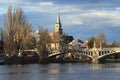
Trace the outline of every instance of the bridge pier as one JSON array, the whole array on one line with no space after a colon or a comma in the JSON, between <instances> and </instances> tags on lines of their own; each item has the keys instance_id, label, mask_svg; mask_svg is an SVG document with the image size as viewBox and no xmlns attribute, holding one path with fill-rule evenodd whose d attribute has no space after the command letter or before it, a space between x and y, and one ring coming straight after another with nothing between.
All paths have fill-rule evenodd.
<instances>
[{"instance_id":1,"label":"bridge pier","mask_svg":"<svg viewBox=\"0 0 120 80\"><path fill-rule=\"evenodd\" d=\"M96 51L96 48L93 48L93 52L92 59L92 63L97 64L99 63L98 58L99 56Z\"/></svg>"},{"instance_id":2,"label":"bridge pier","mask_svg":"<svg viewBox=\"0 0 120 80\"><path fill-rule=\"evenodd\" d=\"M98 64L99 63L98 59L93 58L92 61L93 64Z\"/></svg>"}]
</instances>

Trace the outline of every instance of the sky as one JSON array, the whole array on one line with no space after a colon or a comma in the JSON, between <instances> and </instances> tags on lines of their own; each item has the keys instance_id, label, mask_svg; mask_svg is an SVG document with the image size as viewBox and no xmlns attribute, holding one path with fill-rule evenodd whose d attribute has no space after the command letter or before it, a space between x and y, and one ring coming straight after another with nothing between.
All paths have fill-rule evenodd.
<instances>
[{"instance_id":1,"label":"sky","mask_svg":"<svg viewBox=\"0 0 120 80\"><path fill-rule=\"evenodd\" d=\"M56 22L57 14L60 13L61 20L63 31L74 37L74 39L78 39L78 38L84 41L93 36L97 36L98 33L102 32L106 35L105 36L107 42L111 42L115 41L120 42L120 0L0 0L0 28L2 28L5 14L7 13L8 6L17 7L21 8L27 18L28 22L30 22L32 25L34 30L36 30L40 27L42 26L46 28L51 32L54 31L54 26Z\"/></svg>"}]
</instances>

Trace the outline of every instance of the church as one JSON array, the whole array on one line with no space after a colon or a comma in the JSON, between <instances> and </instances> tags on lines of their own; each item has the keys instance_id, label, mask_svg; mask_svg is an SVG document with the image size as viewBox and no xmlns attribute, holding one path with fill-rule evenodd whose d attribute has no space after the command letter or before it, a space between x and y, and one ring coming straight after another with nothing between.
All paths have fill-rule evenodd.
<instances>
[{"instance_id":1,"label":"church","mask_svg":"<svg viewBox=\"0 0 120 80\"><path fill-rule=\"evenodd\" d=\"M73 36L71 36L67 34L66 35L64 31L63 33L62 22L61 24L60 14L58 14L57 17L56 22L54 27L54 31L53 32L49 32L49 35L51 39L50 48L50 50L54 51L57 50L67 50L69 47L71 50L71 46L74 47L76 45L80 47L86 47L87 43L82 41L81 39L74 40ZM32 32L32 36L33 34L36 39L36 41L39 41L39 37L38 33L40 32L37 31L33 33Z\"/></svg>"},{"instance_id":2,"label":"church","mask_svg":"<svg viewBox=\"0 0 120 80\"><path fill-rule=\"evenodd\" d=\"M74 40L73 36L70 36L64 33L62 28L62 24L60 18L60 14L58 14L57 17L56 23L54 28L54 32L50 32L49 35L50 36L52 41L51 44L51 49L56 50L62 50L67 48L68 43Z\"/></svg>"},{"instance_id":3,"label":"church","mask_svg":"<svg viewBox=\"0 0 120 80\"><path fill-rule=\"evenodd\" d=\"M53 32L49 32L49 35L51 39L50 48L50 50L55 51L55 50L59 51L62 50L66 50L68 48L68 44L74 40L73 36L68 36L70 35L65 34L65 32L63 32L62 23L61 24L60 13L59 15L58 13L57 18L54 28L54 31ZM35 32L34 32L31 34L35 37L36 41L39 41L39 37L38 33L40 32L37 31Z\"/></svg>"}]
</instances>

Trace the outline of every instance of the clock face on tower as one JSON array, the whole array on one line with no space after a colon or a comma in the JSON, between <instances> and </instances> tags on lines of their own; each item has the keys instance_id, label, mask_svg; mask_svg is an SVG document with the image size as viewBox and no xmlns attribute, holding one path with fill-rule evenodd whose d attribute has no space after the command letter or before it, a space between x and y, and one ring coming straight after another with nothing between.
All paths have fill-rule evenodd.
<instances>
[{"instance_id":1,"label":"clock face on tower","mask_svg":"<svg viewBox=\"0 0 120 80\"><path fill-rule=\"evenodd\" d=\"M56 24L58 25L55 25L58 30L60 27L60 25Z\"/></svg>"}]
</instances>

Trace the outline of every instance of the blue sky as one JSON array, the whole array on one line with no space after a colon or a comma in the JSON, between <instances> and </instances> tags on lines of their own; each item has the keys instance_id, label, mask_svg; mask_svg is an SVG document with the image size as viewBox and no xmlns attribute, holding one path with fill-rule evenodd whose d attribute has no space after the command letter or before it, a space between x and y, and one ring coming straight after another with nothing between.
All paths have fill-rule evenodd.
<instances>
[{"instance_id":1,"label":"blue sky","mask_svg":"<svg viewBox=\"0 0 120 80\"><path fill-rule=\"evenodd\" d=\"M4 15L8 12L7 11L8 6L10 6L22 8L22 9L28 20L33 26L33 27L35 30L39 28L37 27L43 26L49 29L50 32L54 30L54 26L56 22L56 18L58 12L59 13L61 14L61 19L62 25L64 32L66 32L70 35L72 35L75 39L79 38L85 41L87 39L92 36L96 36L99 32L103 32L105 35L107 41L109 42L116 41L120 42L120 4L120 0L0 0L0 27L2 27L4 19Z\"/></svg>"}]
</instances>

